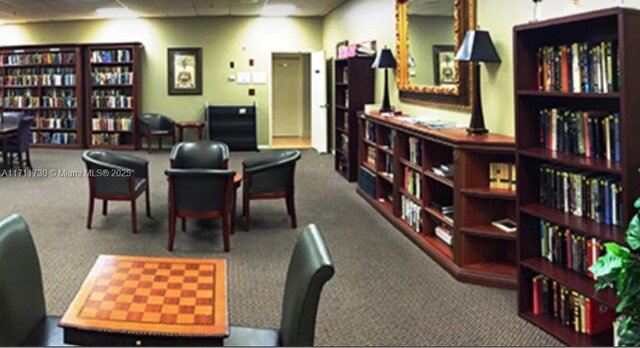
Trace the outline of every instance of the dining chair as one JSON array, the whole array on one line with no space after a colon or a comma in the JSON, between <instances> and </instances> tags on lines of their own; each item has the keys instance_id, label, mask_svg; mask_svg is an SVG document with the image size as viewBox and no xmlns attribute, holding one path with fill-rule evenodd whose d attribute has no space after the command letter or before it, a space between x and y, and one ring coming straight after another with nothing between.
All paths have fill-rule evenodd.
<instances>
[{"instance_id":1,"label":"dining chair","mask_svg":"<svg viewBox=\"0 0 640 348\"><path fill-rule=\"evenodd\" d=\"M286 276L280 329L267 329L231 326L229 336L224 342L224 346L313 346L314 342L316 321L319 301L323 287L333 276L335 271L331 257L320 232L314 224L310 224L302 231L295 245Z\"/></svg>"},{"instance_id":2,"label":"dining chair","mask_svg":"<svg viewBox=\"0 0 640 348\"><path fill-rule=\"evenodd\" d=\"M0 346L63 346L63 330L58 327L59 317L46 315L45 301L40 264L36 249L28 226L24 219L18 214L12 214L0 222L0 286Z\"/></svg>"},{"instance_id":3,"label":"dining chair","mask_svg":"<svg viewBox=\"0 0 640 348\"><path fill-rule=\"evenodd\" d=\"M34 118L26 115L22 112L3 112L3 121L9 124L14 124L18 125L18 130L16 135L7 140L7 147L5 150L10 155L9 162L12 168L14 161L14 155L16 155L20 169L24 171L24 164L31 170L33 169L31 164L29 151L30 143L29 137L30 133L30 129L33 124ZM23 153L25 154L25 158L23 160Z\"/></svg>"},{"instance_id":4,"label":"dining chair","mask_svg":"<svg viewBox=\"0 0 640 348\"><path fill-rule=\"evenodd\" d=\"M131 155L107 150L96 149L83 152L82 158L90 175L88 175L89 183L89 204L87 222L87 228L91 229L93 211L95 198L103 200L103 215L107 215L108 201L131 201L131 219L133 233L137 233L136 199L145 192L146 215L151 218L148 167L148 163L146 159Z\"/></svg>"},{"instance_id":5,"label":"dining chair","mask_svg":"<svg viewBox=\"0 0 640 348\"><path fill-rule=\"evenodd\" d=\"M275 199L285 198L287 211L291 218L291 224L292 228L297 228L297 223L294 199L294 182L296 162L301 158L301 153L297 150L286 150L271 152L265 155L256 156L246 159L242 162L243 170L243 228L248 231L250 228L250 200Z\"/></svg>"},{"instance_id":6,"label":"dining chair","mask_svg":"<svg viewBox=\"0 0 640 348\"><path fill-rule=\"evenodd\" d=\"M140 133L142 137L146 138L147 144L147 149L148 153L151 153L151 145L154 138L158 139L159 150L162 150L162 139L168 137L172 139L172 145L175 145L175 121L169 117L165 115L153 113L146 113L137 117L140 125Z\"/></svg>"},{"instance_id":7,"label":"dining chair","mask_svg":"<svg viewBox=\"0 0 640 348\"><path fill-rule=\"evenodd\" d=\"M176 219L179 217L183 219L187 218L210 219L222 217L224 252L230 251L231 222L233 209L233 179L235 172L231 170L221 169L172 169L165 170L169 183L169 237L167 247L168 251L173 251L175 237Z\"/></svg>"}]
</instances>

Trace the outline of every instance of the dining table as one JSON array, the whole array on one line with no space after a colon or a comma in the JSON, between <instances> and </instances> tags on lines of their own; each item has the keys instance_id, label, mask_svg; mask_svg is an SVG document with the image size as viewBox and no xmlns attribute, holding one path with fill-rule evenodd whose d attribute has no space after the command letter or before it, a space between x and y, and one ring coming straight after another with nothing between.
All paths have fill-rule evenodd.
<instances>
[{"instance_id":1,"label":"dining table","mask_svg":"<svg viewBox=\"0 0 640 348\"><path fill-rule=\"evenodd\" d=\"M139 346L143 345L162 346L220 346L229 334L227 306L226 259L169 258L134 256L100 255L59 323L63 330L65 343L78 345L101 346Z\"/></svg>"},{"instance_id":2,"label":"dining table","mask_svg":"<svg viewBox=\"0 0 640 348\"><path fill-rule=\"evenodd\" d=\"M2 122L4 123L0 123L0 144L2 153L3 167L4 171L8 170L9 166L7 146L8 140L11 137L16 135L18 130L18 125L16 124L6 123Z\"/></svg>"}]
</instances>

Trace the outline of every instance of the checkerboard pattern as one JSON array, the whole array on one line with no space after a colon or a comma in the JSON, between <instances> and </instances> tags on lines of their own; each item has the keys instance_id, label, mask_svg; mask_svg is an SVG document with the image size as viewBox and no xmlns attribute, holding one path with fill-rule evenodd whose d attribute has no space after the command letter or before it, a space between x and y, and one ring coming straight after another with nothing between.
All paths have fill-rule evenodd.
<instances>
[{"instance_id":1,"label":"checkerboard pattern","mask_svg":"<svg viewBox=\"0 0 640 348\"><path fill-rule=\"evenodd\" d=\"M110 259L103 267L79 313L79 318L173 325L214 325L214 279L215 265L211 264L118 261L117 261Z\"/></svg>"}]
</instances>

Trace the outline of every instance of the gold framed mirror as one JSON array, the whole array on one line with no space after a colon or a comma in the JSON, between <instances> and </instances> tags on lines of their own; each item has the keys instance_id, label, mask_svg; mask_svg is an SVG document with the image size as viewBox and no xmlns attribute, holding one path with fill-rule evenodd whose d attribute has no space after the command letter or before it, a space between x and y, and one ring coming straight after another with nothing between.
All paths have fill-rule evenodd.
<instances>
[{"instance_id":1,"label":"gold framed mirror","mask_svg":"<svg viewBox=\"0 0 640 348\"><path fill-rule=\"evenodd\" d=\"M463 40L467 30L475 28L475 0L396 0L396 6L397 82L400 98L403 102L450 108L469 109L472 104L472 66L467 62L460 62L452 60L456 50Z\"/></svg>"}]
</instances>

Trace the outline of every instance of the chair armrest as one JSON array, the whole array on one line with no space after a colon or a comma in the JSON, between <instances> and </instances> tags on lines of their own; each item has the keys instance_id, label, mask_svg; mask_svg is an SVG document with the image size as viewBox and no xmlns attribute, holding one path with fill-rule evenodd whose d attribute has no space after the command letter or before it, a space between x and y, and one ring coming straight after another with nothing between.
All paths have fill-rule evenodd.
<instances>
[{"instance_id":1,"label":"chair armrest","mask_svg":"<svg viewBox=\"0 0 640 348\"><path fill-rule=\"evenodd\" d=\"M289 157L280 158L272 156L257 156L247 159L242 162L243 168L244 173L252 174L265 171L274 168L296 162L296 161L300 159L300 154L298 151L296 155L294 152L293 156Z\"/></svg>"},{"instance_id":2,"label":"chair armrest","mask_svg":"<svg viewBox=\"0 0 640 348\"><path fill-rule=\"evenodd\" d=\"M141 134L143 135L150 134L151 132L151 128L149 123L147 122L142 118L139 117L137 118L141 126Z\"/></svg>"},{"instance_id":3,"label":"chair armrest","mask_svg":"<svg viewBox=\"0 0 640 348\"><path fill-rule=\"evenodd\" d=\"M116 189L117 191L130 193L131 181L135 180L136 174L134 170L117 164L94 161L90 164L91 174L94 179L99 181L102 187L111 187Z\"/></svg>"}]
</instances>

